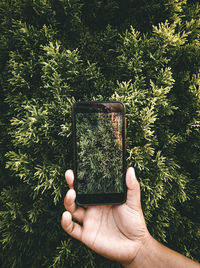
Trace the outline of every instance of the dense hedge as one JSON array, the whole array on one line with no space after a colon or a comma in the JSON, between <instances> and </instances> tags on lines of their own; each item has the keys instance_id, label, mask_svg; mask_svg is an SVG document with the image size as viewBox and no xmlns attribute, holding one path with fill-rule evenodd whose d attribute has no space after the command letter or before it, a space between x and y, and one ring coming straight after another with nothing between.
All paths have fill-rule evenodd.
<instances>
[{"instance_id":1,"label":"dense hedge","mask_svg":"<svg viewBox=\"0 0 200 268\"><path fill-rule=\"evenodd\" d=\"M0 5L0 108L1 112L0 123L0 258L0 267L117 267L118 265L95 254L80 243L71 238L61 229L60 220L63 209L63 199L67 189L64 179L65 170L72 167L72 125L71 121L72 103L81 100L119 100L125 103L127 112L127 163L134 166L142 188L142 205L149 230L156 239L187 256L199 261L200 229L199 207L200 203L200 43L200 8L199 1L191 0L162 1L154 0L95 1L65 0L1 0Z\"/></svg>"}]
</instances>

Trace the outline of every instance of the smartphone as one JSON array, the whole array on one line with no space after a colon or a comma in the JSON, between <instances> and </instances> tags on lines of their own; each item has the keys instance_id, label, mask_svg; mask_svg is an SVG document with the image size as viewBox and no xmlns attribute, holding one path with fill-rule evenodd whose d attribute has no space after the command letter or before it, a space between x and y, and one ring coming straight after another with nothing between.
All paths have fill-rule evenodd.
<instances>
[{"instance_id":1,"label":"smartphone","mask_svg":"<svg viewBox=\"0 0 200 268\"><path fill-rule=\"evenodd\" d=\"M126 141L125 106L122 102L116 101L90 101L86 102L78 102L73 104L72 111L73 135L73 153L74 175L74 186L76 193L76 203L80 205L120 204L126 201L126 185L125 181L126 169Z\"/></svg>"}]
</instances>

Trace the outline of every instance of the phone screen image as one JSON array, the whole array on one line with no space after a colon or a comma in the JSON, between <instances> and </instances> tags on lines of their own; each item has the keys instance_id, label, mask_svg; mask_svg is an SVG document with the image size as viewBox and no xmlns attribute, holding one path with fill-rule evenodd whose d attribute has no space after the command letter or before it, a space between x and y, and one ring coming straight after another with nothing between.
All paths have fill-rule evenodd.
<instances>
[{"instance_id":1,"label":"phone screen image","mask_svg":"<svg viewBox=\"0 0 200 268\"><path fill-rule=\"evenodd\" d=\"M88 107L84 109L77 109L74 116L75 126L76 168L75 174L76 176L76 191L79 197L83 197L86 203L104 203L115 202L116 197L122 196L124 193L124 116L122 111L114 108L114 104L106 103L106 106L98 108L94 104L91 108L88 103Z\"/></svg>"}]
</instances>

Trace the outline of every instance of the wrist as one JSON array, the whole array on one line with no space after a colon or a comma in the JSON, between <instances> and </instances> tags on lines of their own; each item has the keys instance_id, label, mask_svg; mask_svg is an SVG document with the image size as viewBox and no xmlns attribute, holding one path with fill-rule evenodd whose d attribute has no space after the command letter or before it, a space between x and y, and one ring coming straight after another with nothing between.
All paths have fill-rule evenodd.
<instances>
[{"instance_id":1,"label":"wrist","mask_svg":"<svg viewBox=\"0 0 200 268\"><path fill-rule=\"evenodd\" d=\"M157 241L149 234L143 242L136 255L132 262L126 265L123 266L126 268L152 268L150 267L157 268L161 267L166 268L196 268L200 268L200 267L199 263L195 262L184 256L168 248L161 244Z\"/></svg>"},{"instance_id":2,"label":"wrist","mask_svg":"<svg viewBox=\"0 0 200 268\"><path fill-rule=\"evenodd\" d=\"M156 246L157 241L151 236L149 232L148 232L143 240L142 242L141 240L141 245L135 257L132 261L132 262L127 264L123 264L123 267L128 268L144 268L148 267L149 268L151 263L152 262L151 257L156 250Z\"/></svg>"}]
</instances>

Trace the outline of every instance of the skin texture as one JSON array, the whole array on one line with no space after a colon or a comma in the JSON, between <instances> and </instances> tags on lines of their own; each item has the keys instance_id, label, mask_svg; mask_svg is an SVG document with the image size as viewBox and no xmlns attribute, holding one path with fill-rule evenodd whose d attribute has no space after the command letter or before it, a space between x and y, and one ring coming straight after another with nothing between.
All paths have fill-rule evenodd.
<instances>
[{"instance_id":1,"label":"skin texture","mask_svg":"<svg viewBox=\"0 0 200 268\"><path fill-rule=\"evenodd\" d=\"M79 240L93 250L98 253L109 259L120 262L123 266L129 268L133 267L148 268L155 267L171 268L200 268L199 264L168 248L157 242L149 233L145 222L141 206L140 195L140 186L135 176L134 168L129 167L126 174L127 196L126 204L118 205L106 205L82 207L78 207L75 203L76 194L73 188L74 175L72 170L67 170L65 176L69 189L64 199L64 204L66 211L62 214L61 224L64 230L73 237Z\"/></svg>"},{"instance_id":2,"label":"skin texture","mask_svg":"<svg viewBox=\"0 0 200 268\"><path fill-rule=\"evenodd\" d=\"M73 237L79 240L96 252L110 259L123 263L131 263L136 256L141 246L149 234L146 226L141 207L140 198L140 187L138 182L136 179L134 170L131 166L127 171L126 178L126 182L128 190L127 193L127 202L121 205L111 205L89 206L86 208L76 206L75 201L76 194L73 188L74 175L72 170L66 170L65 177L70 189L67 193L64 200L64 205L67 211L63 213L61 222L63 229ZM78 221L80 224L73 222L72 218Z\"/></svg>"}]
</instances>

